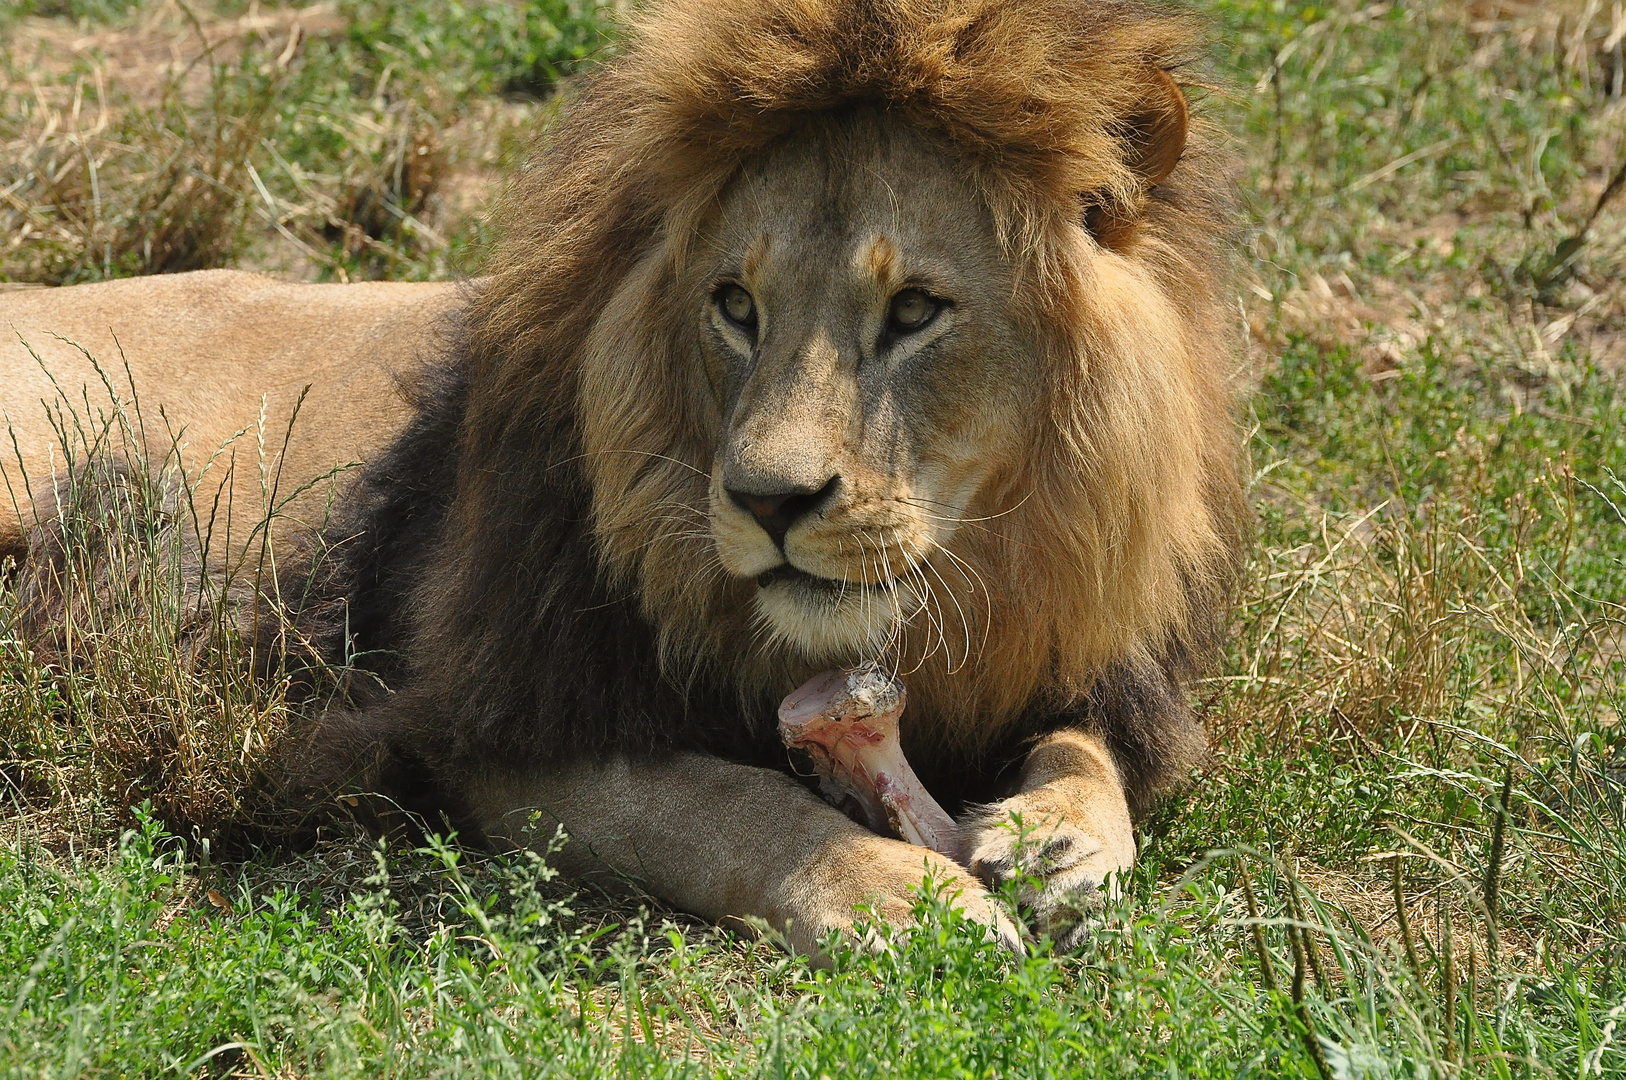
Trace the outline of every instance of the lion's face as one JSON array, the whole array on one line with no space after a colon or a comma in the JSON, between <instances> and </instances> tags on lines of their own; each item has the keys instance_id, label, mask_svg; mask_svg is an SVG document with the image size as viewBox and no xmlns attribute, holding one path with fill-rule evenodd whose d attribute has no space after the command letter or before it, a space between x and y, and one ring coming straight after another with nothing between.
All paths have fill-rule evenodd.
<instances>
[{"instance_id":1,"label":"lion's face","mask_svg":"<svg viewBox=\"0 0 1626 1080\"><path fill-rule=\"evenodd\" d=\"M1015 278L996 237L990 215L942 145L900 121L860 119L823 134L795 137L759 159L727 189L699 257L694 291L701 349L722 420L709 483L709 525L721 563L729 574L755 581L757 610L774 635L816 663L840 662L883 649L906 620L944 618L935 611L974 591L971 566L956 561L948 545L957 531L991 510L982 497L1019 466L1020 448L1030 443L1041 383L1034 345L1024 339L1011 312Z\"/></svg>"}]
</instances>

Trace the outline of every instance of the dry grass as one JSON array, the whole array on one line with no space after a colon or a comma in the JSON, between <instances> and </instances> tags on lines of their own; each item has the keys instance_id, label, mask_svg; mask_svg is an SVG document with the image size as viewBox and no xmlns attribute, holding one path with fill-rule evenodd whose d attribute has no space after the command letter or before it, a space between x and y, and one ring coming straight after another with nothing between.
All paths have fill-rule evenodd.
<instances>
[{"instance_id":1,"label":"dry grass","mask_svg":"<svg viewBox=\"0 0 1626 1080\"><path fill-rule=\"evenodd\" d=\"M131 272L171 272L222 265L238 249L250 206L244 192L250 182L248 158L256 151L272 100L271 83L255 88L221 82L212 89L212 108L193 112L168 93L151 107L116 108L104 79L77 80L67 101L39 86L0 90L0 111L8 136L0 150L7 164L0 173L6 195L0 221L9 239L7 276L58 284Z\"/></svg>"},{"instance_id":2,"label":"dry grass","mask_svg":"<svg viewBox=\"0 0 1626 1080\"><path fill-rule=\"evenodd\" d=\"M265 798L296 714L288 702L289 678L255 651L251 627L275 622L280 611L273 580L250 560L228 569L220 563L225 515L197 495L203 480L237 468L237 455L262 463L283 433L263 430L244 432L235 444L219 448L201 476L186 476L178 434L162 459L145 454L164 418L144 416L134 388L121 392L104 368L104 397L62 395L51 407L63 454L53 507L33 527L28 561L14 589L0 590L0 747L0 793L40 836L62 841L129 825L132 807L143 804L174 834L217 844L252 838L273 820ZM245 509L255 532L267 534L274 514L275 475L266 477L264 509L234 507L241 529Z\"/></svg>"}]
</instances>

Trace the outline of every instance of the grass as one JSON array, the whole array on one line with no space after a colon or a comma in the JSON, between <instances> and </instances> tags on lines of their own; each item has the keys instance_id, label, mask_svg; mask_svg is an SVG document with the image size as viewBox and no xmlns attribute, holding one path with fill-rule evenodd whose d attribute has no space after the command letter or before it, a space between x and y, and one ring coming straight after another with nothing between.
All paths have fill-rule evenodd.
<instances>
[{"instance_id":1,"label":"grass","mask_svg":"<svg viewBox=\"0 0 1626 1080\"><path fill-rule=\"evenodd\" d=\"M547 110L538 99L583 58L605 46L604 9L596 0L432 5L394 0L366 0L362 3L267 10L239 5L199 13L186 5L0 4L0 26L11 46L0 59L0 224L12 242L0 256L0 280L64 284L138 273L171 272L240 262L325 279L439 276L477 264L485 172L510 168L530 129ZM30 14L37 6L61 13L55 21Z\"/></svg>"},{"instance_id":2,"label":"grass","mask_svg":"<svg viewBox=\"0 0 1626 1080\"><path fill-rule=\"evenodd\" d=\"M1626 1075L1626 725L1626 196L1613 181L1626 161L1620 23L1598 3L1203 1L1224 42L1214 62L1235 89L1207 96L1245 157L1249 421L1258 538L1226 663L1198 692L1216 752L1199 783L1141 827L1141 864L1081 954L1012 961L965 932L935 896L921 898L921 929L878 955L842 952L828 973L658 907L569 889L537 858L485 859L447 847L383 851L359 836L332 836L307 855L224 860L205 840L257 766L239 740L287 721L279 691L240 677L242 643L210 642L218 662L184 686L172 612L176 582L142 578L147 604L95 614L92 660L66 670L0 632L0 788L9 804L0 854L0 1064L20 1075L493 1075L1575 1077ZM0 92L0 186L11 244L0 255L0 278L51 283L188 265L248 265L311 278L440 276L479 264L485 194L551 109L550 87L601 40L596 8L395 2L296 17L277 9L135 7L91 3L4 9L10 80ZM129 40L217 40L201 74L125 64ZM133 481L136 509L164 493L162 469ZM163 201L187 177L216 195ZM136 554L134 568L183 564L162 550ZM0 589L0 619L15 621L25 599Z\"/></svg>"},{"instance_id":3,"label":"grass","mask_svg":"<svg viewBox=\"0 0 1626 1080\"><path fill-rule=\"evenodd\" d=\"M163 413L148 418L128 379L92 360L103 384L93 391L57 385L57 399L47 404L62 457L48 521L35 520L31 575L0 594L0 730L6 752L0 762L0 788L29 810L37 837L70 837L118 827L141 801L169 828L184 836L221 841L254 821L271 763L291 721L289 677L265 678L252 653L262 644L239 640L236 606L277 592L267 573L272 517L301 492L279 491L278 469L288 431L268 430L264 419L216 451L202 469L188 474L183 464L184 437ZM258 472L261 503L246 514L206 484L229 479L238 467ZM162 457L146 450L165 443L170 445Z\"/></svg>"}]
</instances>

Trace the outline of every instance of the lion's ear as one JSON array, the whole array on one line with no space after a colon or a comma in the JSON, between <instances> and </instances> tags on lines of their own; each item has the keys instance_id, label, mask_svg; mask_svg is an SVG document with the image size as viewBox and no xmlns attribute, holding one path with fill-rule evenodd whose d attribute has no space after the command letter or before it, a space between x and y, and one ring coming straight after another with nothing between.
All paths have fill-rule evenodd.
<instances>
[{"instance_id":1,"label":"lion's ear","mask_svg":"<svg viewBox=\"0 0 1626 1080\"><path fill-rule=\"evenodd\" d=\"M1148 188L1160 184L1173 172L1184 151L1188 135L1189 111L1185 96L1169 74L1161 69L1154 69L1152 90L1140 108L1124 120L1125 140L1128 144L1127 163L1145 178Z\"/></svg>"},{"instance_id":2,"label":"lion's ear","mask_svg":"<svg viewBox=\"0 0 1626 1080\"><path fill-rule=\"evenodd\" d=\"M1145 192L1163 182L1174 171L1184 152L1188 135L1189 111L1184 95L1169 73L1154 68L1148 93L1139 106L1121 120L1117 134L1124 144L1125 162L1142 178ZM1110 247L1117 247L1129 241L1144 205L1143 198L1128 206L1111 199L1089 203L1083 224L1100 243Z\"/></svg>"}]
</instances>

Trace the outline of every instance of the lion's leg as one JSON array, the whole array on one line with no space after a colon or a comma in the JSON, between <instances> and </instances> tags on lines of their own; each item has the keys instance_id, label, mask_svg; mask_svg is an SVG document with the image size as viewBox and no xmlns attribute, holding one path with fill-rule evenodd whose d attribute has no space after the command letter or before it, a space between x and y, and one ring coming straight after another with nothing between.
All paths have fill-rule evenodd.
<instances>
[{"instance_id":1,"label":"lion's leg","mask_svg":"<svg viewBox=\"0 0 1626 1080\"><path fill-rule=\"evenodd\" d=\"M731 763L710 756L685 752L660 760L575 765L515 782L496 783L478 797L477 814L489 835L519 843L545 842L558 822L573 838L561 854L560 869L575 875L609 872L634 878L672 904L712 921L755 916L782 930L793 948L817 956L819 939L828 929L851 927L856 906L871 901L889 923L907 925L913 901L910 892L930 873L947 886L955 904L973 918L997 930L1008 944L1017 948L1017 936L979 884L954 863L929 850L877 835L848 819L783 773ZM524 832L532 808L542 813L542 828Z\"/></svg>"},{"instance_id":2,"label":"lion's leg","mask_svg":"<svg viewBox=\"0 0 1626 1080\"><path fill-rule=\"evenodd\" d=\"M1022 889L1022 902L1031 912L1040 932L1049 934L1064 949L1078 944L1087 926L1085 917L1100 906L1104 886L1131 867L1136 853L1133 827L1123 782L1103 741L1081 730L1069 729L1052 733L1034 746L1022 768L1016 795L984 808L962 823L962 844L972 871L991 885L1018 875L1031 879Z\"/></svg>"},{"instance_id":3,"label":"lion's leg","mask_svg":"<svg viewBox=\"0 0 1626 1080\"><path fill-rule=\"evenodd\" d=\"M1159 794L1183 779L1204 754L1203 729L1184 697L1180 675L1183 657L1173 652L1161 662L1127 660L1108 669L1074 709L1071 721L1037 742L1021 771L1015 795L962 820L960 841L973 871L990 884L1017 877L1024 881L1023 900L1038 926L1064 949L1077 945L1089 928L1089 915L1101 907L1103 887L1132 866L1135 854L1132 818L1148 811Z\"/></svg>"}]
</instances>

